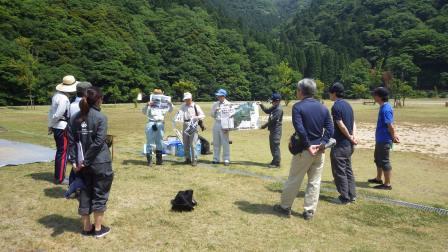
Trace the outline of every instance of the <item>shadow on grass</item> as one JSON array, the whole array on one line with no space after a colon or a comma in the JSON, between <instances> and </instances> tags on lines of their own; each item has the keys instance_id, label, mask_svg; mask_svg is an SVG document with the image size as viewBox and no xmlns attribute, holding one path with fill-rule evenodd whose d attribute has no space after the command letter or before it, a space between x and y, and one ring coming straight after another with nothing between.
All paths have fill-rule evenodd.
<instances>
[{"instance_id":1,"label":"shadow on grass","mask_svg":"<svg viewBox=\"0 0 448 252\"><path fill-rule=\"evenodd\" d=\"M28 177L30 177L35 180L39 180L51 182L54 182L54 177L53 173L49 172L36 172L38 173L34 173L26 175Z\"/></svg>"},{"instance_id":2,"label":"shadow on grass","mask_svg":"<svg viewBox=\"0 0 448 252\"><path fill-rule=\"evenodd\" d=\"M267 168L269 164L265 163L250 161L233 161L230 163L235 165L250 166L254 166L258 167Z\"/></svg>"},{"instance_id":3,"label":"shadow on grass","mask_svg":"<svg viewBox=\"0 0 448 252\"><path fill-rule=\"evenodd\" d=\"M371 184L368 182L364 182L356 181L355 184L356 182L356 187L363 188L372 188L369 185ZM323 184L335 185L335 182L333 181L321 181L322 185Z\"/></svg>"},{"instance_id":4,"label":"shadow on grass","mask_svg":"<svg viewBox=\"0 0 448 252\"><path fill-rule=\"evenodd\" d=\"M65 189L64 189L61 187L51 187L53 188L48 188L44 189L45 196L52 198L64 198Z\"/></svg>"},{"instance_id":5,"label":"shadow on grass","mask_svg":"<svg viewBox=\"0 0 448 252\"><path fill-rule=\"evenodd\" d=\"M53 233L50 235L53 237L63 234L65 232L69 232L76 233L80 232L81 228L80 220L76 218L70 218L62 216L58 214L52 214L47 216L46 216L39 219L38 222L43 225L49 228L53 229Z\"/></svg>"},{"instance_id":6,"label":"shadow on grass","mask_svg":"<svg viewBox=\"0 0 448 252\"><path fill-rule=\"evenodd\" d=\"M285 217L285 216L273 210L274 205L262 204L257 204L251 203L247 201L237 201L233 203L241 210L248 213L254 214L258 214L273 215L281 217ZM294 211L291 211L292 216L301 217L302 217L302 214Z\"/></svg>"},{"instance_id":7,"label":"shadow on grass","mask_svg":"<svg viewBox=\"0 0 448 252\"><path fill-rule=\"evenodd\" d=\"M138 160L134 159L124 160L122 162L123 165L134 165L143 166L147 166L146 156L144 159ZM175 164L179 164L183 165L183 163L178 161L170 160L168 160L164 159L163 162ZM153 166L156 166L155 161L156 161L154 157L153 162Z\"/></svg>"}]
</instances>

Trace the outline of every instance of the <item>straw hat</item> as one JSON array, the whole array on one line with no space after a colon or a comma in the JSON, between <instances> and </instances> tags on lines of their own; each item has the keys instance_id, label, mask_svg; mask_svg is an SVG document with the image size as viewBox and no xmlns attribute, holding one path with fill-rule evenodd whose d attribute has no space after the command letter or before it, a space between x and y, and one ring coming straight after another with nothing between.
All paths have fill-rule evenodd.
<instances>
[{"instance_id":1,"label":"straw hat","mask_svg":"<svg viewBox=\"0 0 448 252\"><path fill-rule=\"evenodd\" d=\"M162 95L163 93L161 89L154 89L152 93L153 94Z\"/></svg>"},{"instance_id":2,"label":"straw hat","mask_svg":"<svg viewBox=\"0 0 448 252\"><path fill-rule=\"evenodd\" d=\"M78 83L75 78L75 77L71 75L68 75L63 78L63 82L59 84L56 86L56 90L61 92L68 93L73 93L77 91L76 88Z\"/></svg>"}]
</instances>

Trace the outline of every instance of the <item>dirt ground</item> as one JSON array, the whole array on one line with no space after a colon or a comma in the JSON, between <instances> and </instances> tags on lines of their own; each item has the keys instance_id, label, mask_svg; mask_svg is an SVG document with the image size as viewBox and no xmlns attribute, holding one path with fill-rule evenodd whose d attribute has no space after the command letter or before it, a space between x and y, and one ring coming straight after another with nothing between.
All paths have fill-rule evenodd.
<instances>
[{"instance_id":1,"label":"dirt ground","mask_svg":"<svg viewBox=\"0 0 448 252\"><path fill-rule=\"evenodd\" d=\"M414 152L426 154L448 159L448 125L425 125L409 123L401 123L396 125L397 129L397 133L401 142L400 144L394 144L393 150L395 151ZM375 131L376 125L371 123L357 123L359 143L357 147L364 148L369 148L373 149L375 144Z\"/></svg>"},{"instance_id":2,"label":"dirt ground","mask_svg":"<svg viewBox=\"0 0 448 252\"><path fill-rule=\"evenodd\" d=\"M425 154L442 158L448 159L448 125L440 125L420 124L404 122L405 123L396 124L396 130L401 142L400 144L394 144L393 149L394 151L413 152ZM374 149L375 145L375 132L376 124L372 123L357 123L359 143L357 147L360 148ZM291 116L286 116L282 119L287 122L291 122L292 120ZM267 121L267 117L261 117L262 122Z\"/></svg>"}]
</instances>

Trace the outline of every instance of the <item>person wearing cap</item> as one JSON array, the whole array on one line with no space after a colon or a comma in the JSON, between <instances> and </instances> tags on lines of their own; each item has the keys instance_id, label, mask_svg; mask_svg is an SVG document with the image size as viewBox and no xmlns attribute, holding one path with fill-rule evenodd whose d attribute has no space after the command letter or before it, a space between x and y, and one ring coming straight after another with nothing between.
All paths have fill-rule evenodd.
<instances>
[{"instance_id":1,"label":"person wearing cap","mask_svg":"<svg viewBox=\"0 0 448 252\"><path fill-rule=\"evenodd\" d=\"M374 159L377 169L377 177L368 180L369 183L380 184L374 187L375 189L392 190L391 181L392 167L390 161L389 154L393 143L400 143L399 137L397 136L394 125L394 118L393 109L388 100L389 93L387 89L383 87L379 87L373 90L373 97L376 103L380 105L375 136L376 146L375 144ZM382 177L383 173L385 179L383 183Z\"/></svg>"},{"instance_id":2,"label":"person wearing cap","mask_svg":"<svg viewBox=\"0 0 448 252\"><path fill-rule=\"evenodd\" d=\"M198 141L198 127L199 121L204 119L205 115L203 111L200 106L194 103L192 99L192 94L186 91L183 98L184 103L181 107L180 110L183 116L183 139L185 158L185 164L190 164L193 166L197 166L197 159L198 155L197 152L196 145ZM192 125L194 125L192 129L188 133L187 130Z\"/></svg>"},{"instance_id":3,"label":"person wearing cap","mask_svg":"<svg viewBox=\"0 0 448 252\"><path fill-rule=\"evenodd\" d=\"M70 117L72 117L77 113L80 111L79 102L80 102L82 98L86 96L86 90L91 87L92 87L92 84L89 82L82 81L84 82L78 82L77 86L76 87L76 99L71 103L70 108Z\"/></svg>"},{"instance_id":4,"label":"person wearing cap","mask_svg":"<svg viewBox=\"0 0 448 252\"><path fill-rule=\"evenodd\" d=\"M67 127L70 116L70 106L69 95L76 92L77 82L74 76L68 75L64 77L62 82L56 86L56 92L52 98L52 103L48 115L48 135L53 134L56 145L55 163L54 182L57 184L68 184L68 180L65 179L66 166L67 160L68 138L67 131Z\"/></svg>"},{"instance_id":5,"label":"person wearing cap","mask_svg":"<svg viewBox=\"0 0 448 252\"><path fill-rule=\"evenodd\" d=\"M223 157L224 165L226 166L230 165L230 155L229 134L229 130L223 130L221 122L221 107L225 105L230 105L231 103L226 99L227 95L227 91L223 89L219 89L215 94L218 101L213 104L211 111L211 115L215 120L213 128L213 143L214 151L213 164L217 164L221 162L220 161L221 147L223 150Z\"/></svg>"},{"instance_id":6,"label":"person wearing cap","mask_svg":"<svg viewBox=\"0 0 448 252\"><path fill-rule=\"evenodd\" d=\"M291 208L298 193L305 174L309 175L305 193L303 218L308 221L313 217L316 211L320 192L321 177L323 169L325 157L325 147L329 142L334 130L332 120L328 109L317 100L313 98L317 89L316 82L312 79L303 79L297 83L297 98L302 101L295 103L292 110L292 119L294 128L299 137L298 149L298 153L293 156L289 175L282 191L280 203L274 206L275 211L290 218L291 214Z\"/></svg>"},{"instance_id":7,"label":"person wearing cap","mask_svg":"<svg viewBox=\"0 0 448 252\"><path fill-rule=\"evenodd\" d=\"M156 148L155 152L156 154L156 165L162 165L163 163L162 157L163 149L164 123L165 115L173 110L173 104L169 100L169 107L167 110L165 109L152 108L153 102L149 101L142 110L143 114L147 115L148 121L145 128L146 138L147 136L146 153L148 167L152 165L152 145L155 144ZM162 89L155 89L152 93L154 95L163 95Z\"/></svg>"},{"instance_id":8,"label":"person wearing cap","mask_svg":"<svg viewBox=\"0 0 448 252\"><path fill-rule=\"evenodd\" d=\"M340 195L333 202L337 204L348 204L356 200L356 188L355 179L352 168L351 157L354 151L354 147L357 143L356 134L356 127L353 110L350 104L343 99L344 95L344 87L341 83L337 82L329 88L330 98L334 103L331 109L332 117L333 117L334 131L333 137L336 141L336 145L332 149L330 153L332 171L336 187Z\"/></svg>"},{"instance_id":9,"label":"person wearing cap","mask_svg":"<svg viewBox=\"0 0 448 252\"><path fill-rule=\"evenodd\" d=\"M271 168L279 168L281 159L280 144L282 133L282 129L283 111L281 105L280 106L281 100L281 95L277 93L273 93L271 99L272 106L270 108L266 108L263 104L260 103L260 108L267 114L269 114L269 118L267 123L261 126L261 129L268 129L270 133L269 138L270 148L273 159L269 166Z\"/></svg>"}]
</instances>

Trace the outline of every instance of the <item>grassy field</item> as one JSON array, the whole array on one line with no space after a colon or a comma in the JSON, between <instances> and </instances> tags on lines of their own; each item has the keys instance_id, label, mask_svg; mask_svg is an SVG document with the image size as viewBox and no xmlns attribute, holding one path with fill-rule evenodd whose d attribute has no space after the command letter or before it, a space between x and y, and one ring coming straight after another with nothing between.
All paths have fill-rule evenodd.
<instances>
[{"instance_id":1,"label":"grassy field","mask_svg":"<svg viewBox=\"0 0 448 252\"><path fill-rule=\"evenodd\" d=\"M162 167L147 168L143 158L139 153L145 140L143 132L145 121L144 115L130 104L120 105L106 105L103 110L109 117L109 133L117 136L115 146L114 168L116 175L112 189L106 221L112 228L111 234L103 239L84 238L79 235L80 223L77 214L77 201L63 199L64 187L51 184L53 163L0 168L0 207L0 250L233 250L262 251L320 250L355 251L411 250L448 251L448 217L406 208L368 201L365 196L379 196L448 208L448 160L417 153L393 152L392 159L394 169L393 190L388 192L373 191L365 181L374 175L373 149L357 149L353 157L354 168L360 199L355 205L339 206L329 202L338 194L326 191L322 192L316 217L310 222L306 222L298 215L302 212L303 194L299 195L293 207L294 215L290 220L279 217L272 212L272 205L278 202L282 184L271 180L225 173L216 166L210 164L211 156L201 156L201 164L195 168L170 161ZM287 149L287 138L293 131L291 123L285 122L282 143L283 164L281 169L268 169L266 165L270 160L267 131L251 131L231 132L231 138L234 143L231 147L232 164L229 169L282 178L287 176L291 157ZM34 143L49 146L54 146L52 137L46 134L46 115L48 108L43 106L31 111L21 107L0 108L0 138ZM448 109L439 103L411 102L408 107L396 110L397 124L403 122L444 125L448 125ZM188 213L174 213L170 211L170 201L178 190L192 188L199 205L195 211ZM358 122L374 123L376 118L378 107L353 103ZM322 186L326 189L334 189L327 155ZM211 131L207 130L203 135L211 141ZM207 114L212 104L202 104ZM209 117L205 123L211 130L212 123ZM167 135L171 134L171 124L167 123ZM285 111L286 116L290 115L291 104Z\"/></svg>"}]
</instances>

